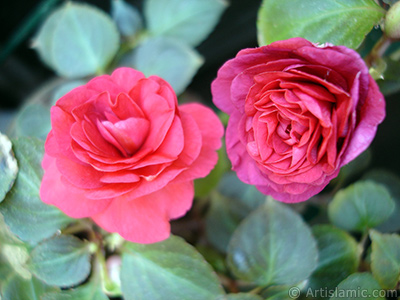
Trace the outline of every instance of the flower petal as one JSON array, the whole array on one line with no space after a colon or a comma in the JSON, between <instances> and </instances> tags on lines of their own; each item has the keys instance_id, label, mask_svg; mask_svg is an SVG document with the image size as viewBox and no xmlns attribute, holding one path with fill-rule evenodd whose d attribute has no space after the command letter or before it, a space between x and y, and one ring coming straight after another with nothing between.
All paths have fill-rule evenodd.
<instances>
[{"instance_id":1,"label":"flower petal","mask_svg":"<svg viewBox=\"0 0 400 300\"><path fill-rule=\"evenodd\" d=\"M117 84L120 90L127 93L142 79L145 78L144 74L141 72L134 69L125 67L123 67L116 69L111 75L111 79Z\"/></svg>"},{"instance_id":2,"label":"flower petal","mask_svg":"<svg viewBox=\"0 0 400 300\"><path fill-rule=\"evenodd\" d=\"M342 165L346 164L363 152L370 144L375 136L377 125L381 123L385 117L385 103L384 98L380 91L378 86L374 80L370 78L368 93L367 97L364 103L360 103L359 111L358 112L360 121L352 134L352 137L345 153L342 159Z\"/></svg>"},{"instance_id":3,"label":"flower petal","mask_svg":"<svg viewBox=\"0 0 400 300\"><path fill-rule=\"evenodd\" d=\"M40 196L43 202L57 206L60 209L69 216L75 218L80 218L89 217L103 211L110 204L111 200L91 200L86 198L82 190L74 188L66 184L62 179L61 173L57 170L55 159L50 159L45 153L45 159L48 160L46 169L42 181L40 189Z\"/></svg>"}]
</instances>

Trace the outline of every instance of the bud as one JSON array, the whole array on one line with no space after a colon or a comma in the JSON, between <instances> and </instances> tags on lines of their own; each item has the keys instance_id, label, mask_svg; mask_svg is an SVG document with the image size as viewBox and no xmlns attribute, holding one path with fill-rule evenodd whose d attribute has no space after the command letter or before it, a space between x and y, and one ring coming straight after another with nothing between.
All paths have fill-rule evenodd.
<instances>
[{"instance_id":1,"label":"bud","mask_svg":"<svg viewBox=\"0 0 400 300\"><path fill-rule=\"evenodd\" d=\"M395 39L399 39L400 37L400 2L396 2L388 11L386 15L384 26L384 31L386 35L390 38Z\"/></svg>"}]
</instances>

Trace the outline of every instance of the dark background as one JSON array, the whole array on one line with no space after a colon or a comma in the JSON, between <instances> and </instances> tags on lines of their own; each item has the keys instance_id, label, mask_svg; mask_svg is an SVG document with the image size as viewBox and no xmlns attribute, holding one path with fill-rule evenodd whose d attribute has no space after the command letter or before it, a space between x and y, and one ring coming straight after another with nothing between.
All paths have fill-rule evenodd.
<instances>
[{"instance_id":1,"label":"dark background","mask_svg":"<svg viewBox=\"0 0 400 300\"><path fill-rule=\"evenodd\" d=\"M219 67L228 59L234 57L239 50L243 48L257 46L256 31L256 25L257 11L261 2L260 0L231 0L228 8L214 32L196 49L205 57L205 63L199 71L194 79L190 89L194 90L206 98L211 99L209 85L214 78ZM20 104L38 85L55 74L41 62L36 53L30 46L38 27L37 25L34 31L14 50L4 63L0 64L0 108L12 108ZM15 0L2 4L0 11L1 32L0 45L4 46L23 23L27 20L34 9L38 7L41 1L27 1ZM75 1L90 3L101 8L106 12L110 12L110 0L89 1ZM143 0L126 0L141 10ZM64 2L58 0L59 4Z\"/></svg>"},{"instance_id":2,"label":"dark background","mask_svg":"<svg viewBox=\"0 0 400 300\"><path fill-rule=\"evenodd\" d=\"M205 59L205 63L194 78L193 83L189 86L190 90L202 96L207 102L211 103L210 84L215 77L220 66L228 59L234 57L240 49L257 46L256 27L257 13L261 0L231 0L228 8L214 31L197 49ZM17 109L29 95L45 81L54 76L53 72L41 63L35 51L30 48L32 38L37 31L38 24L4 61L0 63L0 118L11 118ZM387 116L383 124L379 126L377 135L371 147L373 155L372 167L386 168L395 172L400 176L400 94L396 94L386 98L387 108ZM28 18L41 1L31 1L13 0L11 1L3 1L0 8L0 46L2 50L13 35ZM101 0L99 1L83 1L96 5L108 13L110 10L110 0ZM126 0L141 10L143 0Z\"/></svg>"}]
</instances>

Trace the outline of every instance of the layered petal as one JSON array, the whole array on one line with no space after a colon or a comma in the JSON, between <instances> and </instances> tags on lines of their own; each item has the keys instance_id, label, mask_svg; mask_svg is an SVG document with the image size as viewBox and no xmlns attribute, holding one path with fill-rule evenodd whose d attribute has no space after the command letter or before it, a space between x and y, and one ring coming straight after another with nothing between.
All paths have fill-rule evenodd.
<instances>
[{"instance_id":1,"label":"layered petal","mask_svg":"<svg viewBox=\"0 0 400 300\"><path fill-rule=\"evenodd\" d=\"M126 239L132 241L145 244L157 242L168 238L170 231L170 227L169 220L180 217L190 209L194 194L193 182L186 182L182 183L172 183L164 188L146 196L131 199L129 196L120 197L114 200L107 210L91 218L101 227L111 232L117 232Z\"/></svg>"},{"instance_id":2,"label":"layered petal","mask_svg":"<svg viewBox=\"0 0 400 300\"><path fill-rule=\"evenodd\" d=\"M41 197L44 202L58 207L68 215L75 218L90 217L101 227L111 232L117 232L130 241L142 243L152 243L168 238L170 231L169 221L182 216L190 209L194 195L193 180L207 175L215 165L218 158L216 151L221 145L223 127L218 118L211 110L199 104L187 104L179 108L176 96L171 86L160 77L154 76L147 78L140 72L129 68L119 68L110 75L104 75L94 78L85 85L74 90L62 97L51 110L52 127L45 144L46 154L42 164L45 169L40 191Z\"/></svg>"},{"instance_id":3,"label":"layered petal","mask_svg":"<svg viewBox=\"0 0 400 300\"><path fill-rule=\"evenodd\" d=\"M85 218L99 213L105 210L112 201L111 199L93 200L86 198L82 190L75 188L68 184L63 179L61 174L58 170L56 164L56 159L52 158L45 154L46 166L40 189L40 196L43 202L56 206L69 216L75 218Z\"/></svg>"},{"instance_id":4,"label":"layered petal","mask_svg":"<svg viewBox=\"0 0 400 300\"><path fill-rule=\"evenodd\" d=\"M226 137L227 152L233 167L242 181L256 185L260 191L284 202L297 202L306 200L322 190L339 172L340 167L352 160L368 147L385 115L385 102L376 84L368 73L368 69L357 52L342 46L316 45L302 38L295 38L276 42L258 48L241 50L235 58L228 61L221 68L212 86L213 100L217 107L230 114Z\"/></svg>"},{"instance_id":5,"label":"layered petal","mask_svg":"<svg viewBox=\"0 0 400 300\"><path fill-rule=\"evenodd\" d=\"M192 136L194 131L190 129L189 124L193 124L191 127L195 126L191 119L193 119L200 133L202 143L197 157L191 162L189 167L177 176L176 180L181 181L186 181L204 177L208 175L210 171L214 168L218 160L218 153L215 151L221 147L221 139L225 130L218 118L212 110L201 105L192 103L194 104L189 104L181 105L180 109L183 122L183 127L186 128L187 135L191 137L187 139L187 144L193 146L200 138ZM190 153L196 153L197 151L190 151Z\"/></svg>"}]
</instances>

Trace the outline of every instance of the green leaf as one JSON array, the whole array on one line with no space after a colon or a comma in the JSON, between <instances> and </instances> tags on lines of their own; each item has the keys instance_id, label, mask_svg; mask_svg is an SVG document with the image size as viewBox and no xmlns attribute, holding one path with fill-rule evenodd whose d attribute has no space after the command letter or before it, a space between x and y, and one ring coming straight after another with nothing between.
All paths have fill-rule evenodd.
<instances>
[{"instance_id":1,"label":"green leaf","mask_svg":"<svg viewBox=\"0 0 400 300\"><path fill-rule=\"evenodd\" d=\"M50 112L49 108L41 104L28 104L21 109L18 113L16 120L15 128L17 136L27 136L36 137L44 140L48 134L51 129Z\"/></svg>"},{"instance_id":2,"label":"green leaf","mask_svg":"<svg viewBox=\"0 0 400 300\"><path fill-rule=\"evenodd\" d=\"M221 177L230 169L230 163L228 159L225 146L222 146L218 151L218 160L217 164L207 177L195 180L195 196L200 197L204 197L208 196L213 189L217 186L220 181Z\"/></svg>"},{"instance_id":3,"label":"green leaf","mask_svg":"<svg viewBox=\"0 0 400 300\"><path fill-rule=\"evenodd\" d=\"M12 273L14 273L25 279L31 279L31 273L27 267L26 264L29 258L29 249L26 244L22 243L23 242L17 240L11 241L10 240L7 242L1 241L0 252L2 259L12 269Z\"/></svg>"},{"instance_id":4,"label":"green leaf","mask_svg":"<svg viewBox=\"0 0 400 300\"><path fill-rule=\"evenodd\" d=\"M374 26L373 30L370 31L365 38L361 45L357 48L357 52L359 53L361 57L366 57L372 50L378 41L381 39L383 35L382 31L378 26Z\"/></svg>"},{"instance_id":5,"label":"green leaf","mask_svg":"<svg viewBox=\"0 0 400 300\"><path fill-rule=\"evenodd\" d=\"M360 181L338 192L328 206L328 214L329 218L334 225L349 231L360 231L362 232L370 228L373 228L387 220L394 211L395 205L387 189L382 185L369 181Z\"/></svg>"},{"instance_id":6,"label":"green leaf","mask_svg":"<svg viewBox=\"0 0 400 300\"><path fill-rule=\"evenodd\" d=\"M58 292L53 292L45 294L40 300L107 300L109 299L102 291L100 286L94 283L90 282L89 283L70 290L65 290Z\"/></svg>"},{"instance_id":7,"label":"green leaf","mask_svg":"<svg viewBox=\"0 0 400 300\"><path fill-rule=\"evenodd\" d=\"M395 234L382 234L374 230L370 230L370 235L372 242L371 265L372 272L374 276L377 280L382 288L387 289L395 289L400 279L400 236Z\"/></svg>"},{"instance_id":8,"label":"green leaf","mask_svg":"<svg viewBox=\"0 0 400 300\"><path fill-rule=\"evenodd\" d=\"M227 261L231 270L238 278L264 286L273 285L284 285L295 284L308 278L317 266L317 261L318 255L316 243L311 233L310 229L304 222L299 215L288 207L271 199L265 205L259 208L245 219L236 230L229 244Z\"/></svg>"},{"instance_id":9,"label":"green leaf","mask_svg":"<svg viewBox=\"0 0 400 300\"><path fill-rule=\"evenodd\" d=\"M225 255L216 250L215 248L210 245L204 245L196 244L196 248L197 250L212 267L217 273L226 273L227 271L225 256Z\"/></svg>"},{"instance_id":10,"label":"green leaf","mask_svg":"<svg viewBox=\"0 0 400 300\"><path fill-rule=\"evenodd\" d=\"M90 248L88 243L83 242L75 237L62 235L45 241L35 247L31 253L31 257L29 265L32 272L39 278L48 284L63 287L72 286L84 281L90 273L91 264L90 263Z\"/></svg>"},{"instance_id":11,"label":"green leaf","mask_svg":"<svg viewBox=\"0 0 400 300\"><path fill-rule=\"evenodd\" d=\"M4 222L3 216L0 213L0 292L1 290L1 286L4 282L4 278L5 279L12 275L18 275L23 278L27 279L31 279L31 272L27 269L26 264L29 257L29 246L20 240L12 233Z\"/></svg>"},{"instance_id":12,"label":"green leaf","mask_svg":"<svg viewBox=\"0 0 400 300\"><path fill-rule=\"evenodd\" d=\"M231 208L232 202L229 198L223 196L217 193L214 193L211 198L211 204L206 216L206 234L209 241L216 248L223 253L226 253L229 242L233 233L239 224L241 220L238 216L231 212Z\"/></svg>"},{"instance_id":13,"label":"green leaf","mask_svg":"<svg viewBox=\"0 0 400 300\"><path fill-rule=\"evenodd\" d=\"M319 257L318 266L309 280L309 287L315 290L326 288L330 290L335 288L341 281L351 274L358 270L360 252L358 245L354 238L344 231L341 230L330 225L317 225L312 228L313 234L317 241L319 253Z\"/></svg>"},{"instance_id":14,"label":"green leaf","mask_svg":"<svg viewBox=\"0 0 400 300\"><path fill-rule=\"evenodd\" d=\"M400 0L382 0L383 2L387 4L392 5Z\"/></svg>"},{"instance_id":15,"label":"green leaf","mask_svg":"<svg viewBox=\"0 0 400 300\"><path fill-rule=\"evenodd\" d=\"M18 167L17 162L12 151L12 146L11 142L8 137L0 133L0 204L6 195L13 185L18 173Z\"/></svg>"},{"instance_id":16,"label":"green leaf","mask_svg":"<svg viewBox=\"0 0 400 300\"><path fill-rule=\"evenodd\" d=\"M75 80L67 82L66 82L62 84L55 89L52 94L51 104L52 106L56 104L57 100L58 100L63 96L75 88L80 86L86 84L86 81L80 80Z\"/></svg>"},{"instance_id":17,"label":"green leaf","mask_svg":"<svg viewBox=\"0 0 400 300\"><path fill-rule=\"evenodd\" d=\"M203 62L201 57L196 51L177 40L162 37L152 38L139 45L135 50L125 56L121 64L132 67L144 73L146 76L157 75L161 77L171 85L177 94L179 94L183 92L189 84Z\"/></svg>"},{"instance_id":18,"label":"green leaf","mask_svg":"<svg viewBox=\"0 0 400 300\"><path fill-rule=\"evenodd\" d=\"M394 94L399 91L400 91L400 62L397 58L397 60L390 58L385 58L386 64L386 69L383 74L383 78L379 80L377 80L377 82L380 88L380 91L386 96L388 96ZM396 52L398 53L392 55L398 56L400 52Z\"/></svg>"},{"instance_id":19,"label":"green leaf","mask_svg":"<svg viewBox=\"0 0 400 300\"><path fill-rule=\"evenodd\" d=\"M10 230L4 221L3 215L1 213L0 216L0 247L5 244L16 245L25 244L15 236Z\"/></svg>"},{"instance_id":20,"label":"green leaf","mask_svg":"<svg viewBox=\"0 0 400 300\"><path fill-rule=\"evenodd\" d=\"M130 243L126 243L123 250L121 274L121 285L124 299L129 300L133 299L138 300L143 299L162 300L166 299L171 300L189 299L194 300L203 300L214 299L225 293L212 269L195 249L180 238L172 235L170 238L162 242L147 245Z\"/></svg>"},{"instance_id":21,"label":"green leaf","mask_svg":"<svg viewBox=\"0 0 400 300\"><path fill-rule=\"evenodd\" d=\"M372 157L371 151L368 149L362 153L355 159L346 165L341 168L340 171L339 175L332 181L333 184L337 183L342 185L349 181L364 171L369 165L371 163Z\"/></svg>"},{"instance_id":22,"label":"green leaf","mask_svg":"<svg viewBox=\"0 0 400 300\"><path fill-rule=\"evenodd\" d=\"M263 298L263 299L270 300L288 300L297 299L300 295L306 281L301 282L303 283L293 286L294 285L288 286L272 286L268 288L263 290L261 294Z\"/></svg>"},{"instance_id":23,"label":"green leaf","mask_svg":"<svg viewBox=\"0 0 400 300\"><path fill-rule=\"evenodd\" d=\"M60 75L67 77L82 77L103 72L106 66L116 54L119 46L119 36L117 28L110 17L102 11L93 6L72 2L68 2L53 13L46 21L41 28L35 42L35 46L42 60L56 71Z\"/></svg>"},{"instance_id":24,"label":"green leaf","mask_svg":"<svg viewBox=\"0 0 400 300\"><path fill-rule=\"evenodd\" d=\"M262 204L265 203L266 196L259 191L254 187L256 186L246 184L241 181L234 172L230 172L225 175L221 180L218 189L221 195L231 199L232 203L231 208L234 213L235 214L242 218L245 218L252 211L257 208Z\"/></svg>"},{"instance_id":25,"label":"green leaf","mask_svg":"<svg viewBox=\"0 0 400 300\"><path fill-rule=\"evenodd\" d=\"M17 178L13 187L6 197L4 202L0 204L0 211L3 215L6 223L10 228L12 232L18 236L21 240L34 244L42 240L50 237L59 230L65 227L72 220L55 207L47 205L40 200L39 193L39 188L43 174L41 163L43 156L43 141L34 138L21 137L13 140L14 152L20 168Z\"/></svg>"},{"instance_id":26,"label":"green leaf","mask_svg":"<svg viewBox=\"0 0 400 300\"><path fill-rule=\"evenodd\" d=\"M381 289L379 285L370 273L354 273L340 283L335 291L335 294L329 299L332 300L346 299L359 300L385 300L384 293Z\"/></svg>"},{"instance_id":27,"label":"green leaf","mask_svg":"<svg viewBox=\"0 0 400 300\"><path fill-rule=\"evenodd\" d=\"M264 45L271 43L278 40L283 40L295 37L303 37L315 43L329 43L337 45L344 45L350 48L357 49L365 37L373 27L383 18L385 11L372 0L330 0L326 1L314 0L263 0L258 16L258 20L257 24L259 44Z\"/></svg>"},{"instance_id":28,"label":"green leaf","mask_svg":"<svg viewBox=\"0 0 400 300\"><path fill-rule=\"evenodd\" d=\"M237 178L236 173L230 172L224 175L220 181L218 188L219 193L213 193L211 196L211 204L206 216L206 231L207 237L211 244L224 254L226 252L231 236L241 221L252 211L265 202L265 196L257 190L254 186L245 184Z\"/></svg>"},{"instance_id":29,"label":"green leaf","mask_svg":"<svg viewBox=\"0 0 400 300\"><path fill-rule=\"evenodd\" d=\"M14 270L11 267L6 259L2 256L0 251L0 253L0 279L1 277L0 284L0 298L1 300L1 295L2 287L4 284L7 278L11 276L11 274L15 274Z\"/></svg>"},{"instance_id":30,"label":"green leaf","mask_svg":"<svg viewBox=\"0 0 400 300\"><path fill-rule=\"evenodd\" d=\"M372 170L364 175L363 178L365 180L371 180L378 183L383 184L388 190L391 196L395 203L395 209L389 219L375 228L381 232L395 232L400 230L400 178L395 174L385 170L375 169L377 170Z\"/></svg>"},{"instance_id":31,"label":"green leaf","mask_svg":"<svg viewBox=\"0 0 400 300\"><path fill-rule=\"evenodd\" d=\"M9 277L2 287L2 300L35 300L40 299L41 296L48 292L53 292L59 290L55 287L52 287L47 285L34 277L30 279L25 279L16 275Z\"/></svg>"},{"instance_id":32,"label":"green leaf","mask_svg":"<svg viewBox=\"0 0 400 300\"><path fill-rule=\"evenodd\" d=\"M261 300L264 299L257 295L246 293L241 293L233 294L234 293L218 297L216 300Z\"/></svg>"},{"instance_id":33,"label":"green leaf","mask_svg":"<svg viewBox=\"0 0 400 300\"><path fill-rule=\"evenodd\" d=\"M113 19L117 25L118 29L122 36L127 37L131 37L135 35L138 31L142 29L143 26L141 17L139 12L136 8L122 0L111 0L111 14Z\"/></svg>"},{"instance_id":34,"label":"green leaf","mask_svg":"<svg viewBox=\"0 0 400 300\"><path fill-rule=\"evenodd\" d=\"M218 22L221 15L227 6L227 2L223 0L171 0L167 1L163 0L146 0L145 5L144 12L149 33L153 36L161 36L177 38L191 46L196 46L202 42L209 34Z\"/></svg>"}]
</instances>

